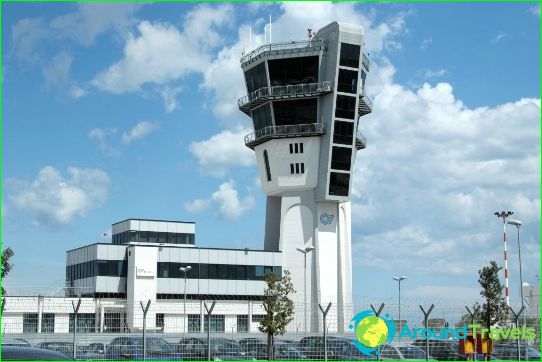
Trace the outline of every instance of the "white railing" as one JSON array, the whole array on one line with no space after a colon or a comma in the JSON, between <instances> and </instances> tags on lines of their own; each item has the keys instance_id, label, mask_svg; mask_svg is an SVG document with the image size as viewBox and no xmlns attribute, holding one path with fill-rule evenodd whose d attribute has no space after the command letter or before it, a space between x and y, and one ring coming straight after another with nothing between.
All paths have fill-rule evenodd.
<instances>
[{"instance_id":1,"label":"white railing","mask_svg":"<svg viewBox=\"0 0 542 362\"><path fill-rule=\"evenodd\" d=\"M312 123L308 124L285 125L277 126L271 126L265 127L249 135L245 136L245 143L247 146L256 141L261 139L268 138L275 138L299 135L299 136L311 134L324 134L326 130L325 124L321 123Z\"/></svg>"},{"instance_id":2,"label":"white railing","mask_svg":"<svg viewBox=\"0 0 542 362\"><path fill-rule=\"evenodd\" d=\"M249 53L243 55L240 60L242 64L247 62L261 54L268 51L292 50L296 49L308 51L315 50L319 50L325 47L325 40L319 39L314 40L306 41L295 41L280 43L265 44L257 48Z\"/></svg>"},{"instance_id":3,"label":"white railing","mask_svg":"<svg viewBox=\"0 0 542 362\"><path fill-rule=\"evenodd\" d=\"M295 96L309 93L310 94L332 91L332 85L330 81L326 81L318 83L313 83L289 85L282 86L264 87L257 90L244 97L240 98L238 102L239 108L251 102L260 98L290 96Z\"/></svg>"}]
</instances>

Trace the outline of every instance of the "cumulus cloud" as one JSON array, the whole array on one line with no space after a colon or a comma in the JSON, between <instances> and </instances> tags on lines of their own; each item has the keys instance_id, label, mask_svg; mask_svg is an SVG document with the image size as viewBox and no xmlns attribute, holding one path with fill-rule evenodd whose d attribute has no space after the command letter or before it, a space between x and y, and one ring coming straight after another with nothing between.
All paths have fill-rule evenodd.
<instances>
[{"instance_id":1,"label":"cumulus cloud","mask_svg":"<svg viewBox=\"0 0 542 362\"><path fill-rule=\"evenodd\" d=\"M241 215L255 206L255 200L252 195L248 195L241 199L240 199L233 180L229 180L219 186L218 190L213 193L209 199L198 199L185 203L184 206L185 210L191 213L196 213L201 212L210 207L214 207L217 217L230 221L238 220Z\"/></svg>"},{"instance_id":2,"label":"cumulus cloud","mask_svg":"<svg viewBox=\"0 0 542 362\"><path fill-rule=\"evenodd\" d=\"M213 136L207 140L192 143L189 147L190 152L198 159L198 162L204 173L212 176L219 177L225 176L229 169L235 167L248 167L255 164L255 157L253 151L244 146L244 136L252 131L245 129L238 129L234 131L226 130Z\"/></svg>"},{"instance_id":3,"label":"cumulus cloud","mask_svg":"<svg viewBox=\"0 0 542 362\"><path fill-rule=\"evenodd\" d=\"M98 142L100 150L105 154L112 156L118 156L120 153L120 151L111 146L110 141L111 138L116 135L118 129L112 128L107 129L105 128L94 128L89 132L88 136L89 138Z\"/></svg>"},{"instance_id":4,"label":"cumulus cloud","mask_svg":"<svg viewBox=\"0 0 542 362\"><path fill-rule=\"evenodd\" d=\"M40 170L35 180L29 182L13 179L9 181L11 189L9 199L15 207L32 215L36 224L63 225L72 223L76 217L86 215L92 209L102 204L106 200L110 179L104 171L97 169L69 167L67 171L67 176L63 176L58 170L51 166L46 166Z\"/></svg>"},{"instance_id":5,"label":"cumulus cloud","mask_svg":"<svg viewBox=\"0 0 542 362\"><path fill-rule=\"evenodd\" d=\"M120 34L126 33L128 28L132 25L135 20L133 17L135 13L143 4L131 3L77 3L77 11L57 17L51 21L50 28L63 36L71 39L82 45L89 46L93 44L97 36L111 29L115 29Z\"/></svg>"},{"instance_id":6,"label":"cumulus cloud","mask_svg":"<svg viewBox=\"0 0 542 362\"><path fill-rule=\"evenodd\" d=\"M49 87L56 88L62 91L68 96L72 98L79 98L85 95L86 91L74 81L70 77L71 66L74 58L64 50L53 57L51 61L43 65L42 69L42 73L44 77L46 86Z\"/></svg>"},{"instance_id":7,"label":"cumulus cloud","mask_svg":"<svg viewBox=\"0 0 542 362\"><path fill-rule=\"evenodd\" d=\"M352 207L354 258L361 258L372 267L406 269L449 275L473 275L491 259L501 262L502 258L498 220L494 220L493 211L511 208L519 218L531 225L523 230L535 240L539 240L540 200L540 155L539 132L540 100L527 98L491 107L467 108L455 95L450 83L424 84L411 90L393 81L394 70L392 63L375 62L368 87L374 82L376 87L373 114L360 119L360 128L368 139L368 147L357 155L353 181L353 203ZM523 262L533 268L541 261L538 253L533 259Z\"/></svg>"},{"instance_id":8,"label":"cumulus cloud","mask_svg":"<svg viewBox=\"0 0 542 362\"><path fill-rule=\"evenodd\" d=\"M534 6L530 8L529 7L529 12L533 13L532 14L537 16L540 17L540 4L538 4Z\"/></svg>"},{"instance_id":9,"label":"cumulus cloud","mask_svg":"<svg viewBox=\"0 0 542 362\"><path fill-rule=\"evenodd\" d=\"M121 140L123 144L128 144L135 140L139 140L147 136L151 133L160 128L159 122L142 121L135 125L131 130L127 132L123 132Z\"/></svg>"}]
</instances>

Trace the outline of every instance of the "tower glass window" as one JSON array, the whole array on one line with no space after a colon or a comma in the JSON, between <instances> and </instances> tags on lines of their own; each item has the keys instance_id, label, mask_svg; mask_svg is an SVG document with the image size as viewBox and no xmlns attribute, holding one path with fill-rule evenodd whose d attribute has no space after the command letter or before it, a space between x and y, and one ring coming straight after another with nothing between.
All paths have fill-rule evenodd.
<instances>
[{"instance_id":1,"label":"tower glass window","mask_svg":"<svg viewBox=\"0 0 542 362\"><path fill-rule=\"evenodd\" d=\"M339 69L338 80L338 86L337 91L342 92L356 94L357 90L358 73L359 72L345 69Z\"/></svg>"},{"instance_id":2,"label":"tower glass window","mask_svg":"<svg viewBox=\"0 0 542 362\"><path fill-rule=\"evenodd\" d=\"M348 196L349 186L349 179L350 175L347 173L343 173L331 172L330 175L329 194L339 196Z\"/></svg>"},{"instance_id":3,"label":"tower glass window","mask_svg":"<svg viewBox=\"0 0 542 362\"><path fill-rule=\"evenodd\" d=\"M279 86L299 84L315 83L318 82L318 56L311 56L307 57L300 57L283 59L269 60L268 62L269 70L269 74L271 82L271 86Z\"/></svg>"},{"instance_id":4,"label":"tower glass window","mask_svg":"<svg viewBox=\"0 0 542 362\"><path fill-rule=\"evenodd\" d=\"M354 128L354 122L338 121L337 119L334 123L334 127L333 142L339 144L351 145L352 143Z\"/></svg>"},{"instance_id":5,"label":"tower glass window","mask_svg":"<svg viewBox=\"0 0 542 362\"><path fill-rule=\"evenodd\" d=\"M316 123L317 117L317 98L312 98L310 99L272 102L274 111L275 121L275 125L286 125L305 124Z\"/></svg>"},{"instance_id":6,"label":"tower glass window","mask_svg":"<svg viewBox=\"0 0 542 362\"><path fill-rule=\"evenodd\" d=\"M253 92L258 89L268 86L267 81L267 76L265 66L265 62L263 62L258 65L245 72L245 76L248 92L249 94Z\"/></svg>"},{"instance_id":7,"label":"tower glass window","mask_svg":"<svg viewBox=\"0 0 542 362\"><path fill-rule=\"evenodd\" d=\"M359 45L348 44L346 43L341 43L340 60L340 65L355 68L359 68L359 62L361 49Z\"/></svg>"},{"instance_id":8,"label":"tower glass window","mask_svg":"<svg viewBox=\"0 0 542 362\"><path fill-rule=\"evenodd\" d=\"M271 174L269 162L267 150L264 150L263 154L265 166L266 171L267 181L271 181Z\"/></svg>"},{"instance_id":9,"label":"tower glass window","mask_svg":"<svg viewBox=\"0 0 542 362\"><path fill-rule=\"evenodd\" d=\"M272 121L270 105L266 104L253 110L252 113L252 117L254 125L254 128L256 131L266 127L272 125Z\"/></svg>"},{"instance_id":10,"label":"tower glass window","mask_svg":"<svg viewBox=\"0 0 542 362\"><path fill-rule=\"evenodd\" d=\"M351 164L352 148L333 146L332 150L332 154L331 169L345 170L349 172Z\"/></svg>"},{"instance_id":11,"label":"tower glass window","mask_svg":"<svg viewBox=\"0 0 542 362\"><path fill-rule=\"evenodd\" d=\"M354 119L355 115L356 98L351 96L337 95L336 99L336 103L335 116L341 118Z\"/></svg>"}]
</instances>

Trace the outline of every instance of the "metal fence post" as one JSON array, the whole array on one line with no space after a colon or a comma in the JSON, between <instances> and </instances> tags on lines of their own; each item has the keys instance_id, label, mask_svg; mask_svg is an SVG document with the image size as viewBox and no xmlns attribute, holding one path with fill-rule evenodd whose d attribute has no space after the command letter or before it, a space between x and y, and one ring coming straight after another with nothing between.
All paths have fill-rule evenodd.
<instances>
[{"instance_id":1,"label":"metal fence post","mask_svg":"<svg viewBox=\"0 0 542 362\"><path fill-rule=\"evenodd\" d=\"M207 304L205 301L204 304L207 314L207 360L210 361L211 357L210 337L210 320L211 314L215 306L216 302L215 300L208 309Z\"/></svg>"},{"instance_id":2,"label":"metal fence post","mask_svg":"<svg viewBox=\"0 0 542 362\"><path fill-rule=\"evenodd\" d=\"M477 336L473 334L474 346L473 360L477 361L476 353L477 355L477 346L476 342ZM474 313L470 310L468 306L465 306L466 309L471 317L471 324L474 324Z\"/></svg>"},{"instance_id":3,"label":"metal fence post","mask_svg":"<svg viewBox=\"0 0 542 362\"><path fill-rule=\"evenodd\" d=\"M331 302L330 302L325 310L325 312L320 303L319 306L320 309L323 314L323 330L324 348L324 360L327 361L328 359L327 346L326 319L328 313L332 304Z\"/></svg>"},{"instance_id":4,"label":"metal fence post","mask_svg":"<svg viewBox=\"0 0 542 362\"><path fill-rule=\"evenodd\" d=\"M142 301L140 301L140 305L143 312L143 360L146 360L146 316L151 303L151 300L149 299L146 305L147 306L144 306Z\"/></svg>"},{"instance_id":5,"label":"metal fence post","mask_svg":"<svg viewBox=\"0 0 542 362\"><path fill-rule=\"evenodd\" d=\"M379 317L385 305L386 304L382 303L379 308L377 312L376 308L371 304L370 306L373 311L374 312L376 317ZM381 350L382 346L379 346L378 348L378 352L376 356L378 361L381 357Z\"/></svg>"},{"instance_id":6,"label":"metal fence post","mask_svg":"<svg viewBox=\"0 0 542 362\"><path fill-rule=\"evenodd\" d=\"M424 315L424 327L426 330L427 332L428 324L428 318L434 307L434 304L432 304L427 312L424 309L420 304L419 306L422 311ZM429 340L427 337L425 341L426 347L426 359L428 362L429 358Z\"/></svg>"},{"instance_id":7,"label":"metal fence post","mask_svg":"<svg viewBox=\"0 0 542 362\"><path fill-rule=\"evenodd\" d=\"M77 359L76 356L76 344L77 324L77 316L80 306L81 302L81 298L79 298L76 306L74 303L74 301L72 301L72 306L74 313L74 321L73 340L73 356L74 360Z\"/></svg>"},{"instance_id":8,"label":"metal fence post","mask_svg":"<svg viewBox=\"0 0 542 362\"><path fill-rule=\"evenodd\" d=\"M509 307L509 308L514 316L515 322L515 327L518 328L519 320L520 315L522 314L525 308L525 306L522 306L518 313L515 312L512 307ZM521 359L520 339L521 338L517 338L517 360L520 361Z\"/></svg>"}]
</instances>

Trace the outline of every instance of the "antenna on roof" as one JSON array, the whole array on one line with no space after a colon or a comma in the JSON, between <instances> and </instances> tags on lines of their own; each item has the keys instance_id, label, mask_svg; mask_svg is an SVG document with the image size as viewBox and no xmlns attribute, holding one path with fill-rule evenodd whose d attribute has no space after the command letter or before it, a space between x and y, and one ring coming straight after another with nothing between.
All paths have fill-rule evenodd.
<instances>
[{"instance_id":1,"label":"antenna on roof","mask_svg":"<svg viewBox=\"0 0 542 362\"><path fill-rule=\"evenodd\" d=\"M269 42L271 45L272 41L272 21L271 14L269 14Z\"/></svg>"},{"instance_id":2,"label":"antenna on roof","mask_svg":"<svg viewBox=\"0 0 542 362\"><path fill-rule=\"evenodd\" d=\"M249 30L249 51L253 50L252 49L252 30L250 25Z\"/></svg>"}]
</instances>

